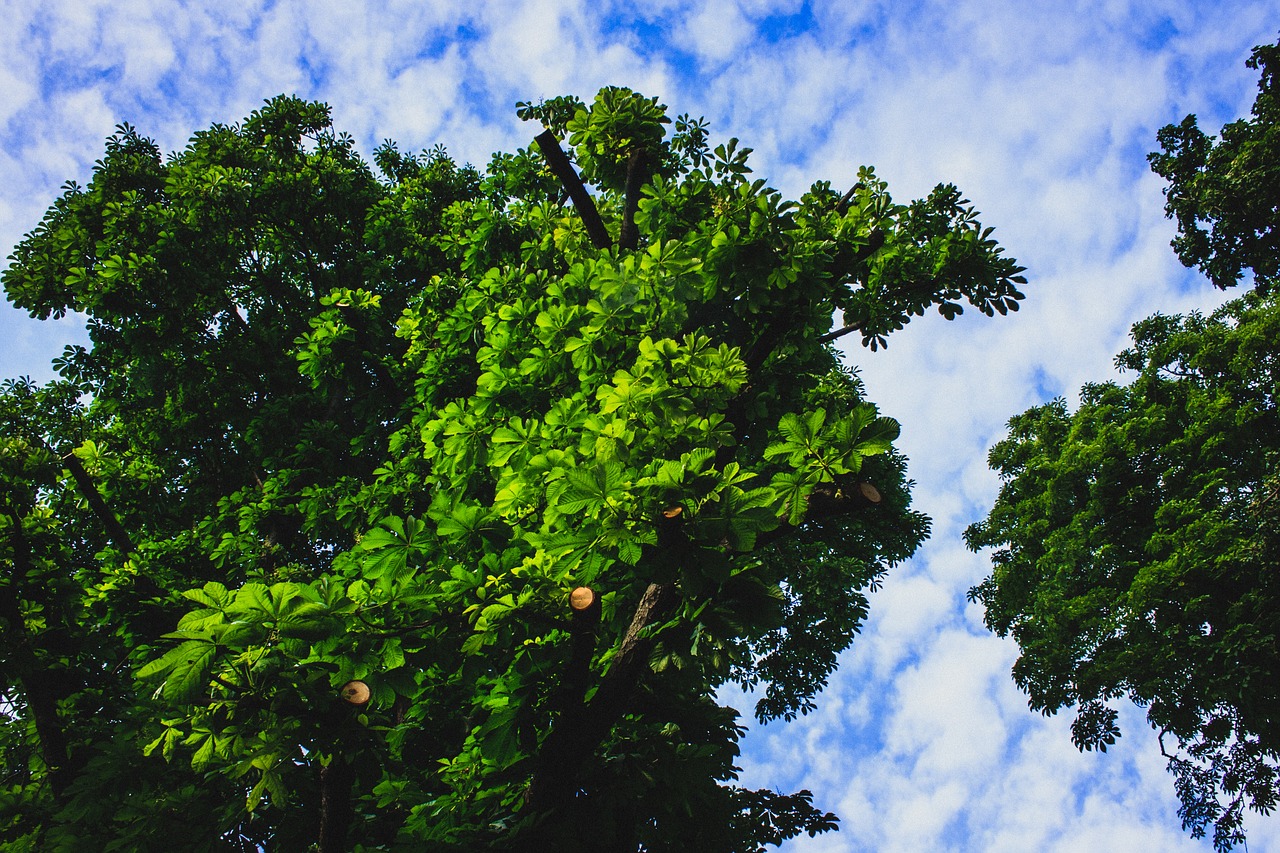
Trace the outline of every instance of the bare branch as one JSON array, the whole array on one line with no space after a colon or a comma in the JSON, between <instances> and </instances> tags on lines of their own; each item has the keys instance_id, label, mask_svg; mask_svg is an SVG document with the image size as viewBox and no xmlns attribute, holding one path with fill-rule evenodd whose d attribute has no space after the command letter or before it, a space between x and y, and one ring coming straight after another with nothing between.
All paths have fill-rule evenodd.
<instances>
[{"instance_id":1,"label":"bare branch","mask_svg":"<svg viewBox=\"0 0 1280 853\"><path fill-rule=\"evenodd\" d=\"M593 245L598 249L607 249L612 247L612 240L589 193L578 175L573 168L553 132L548 130L534 138L547 161L548 165L568 192L585 226Z\"/></svg>"},{"instance_id":2,"label":"bare branch","mask_svg":"<svg viewBox=\"0 0 1280 853\"><path fill-rule=\"evenodd\" d=\"M825 343L836 340L849 334L863 330L863 324L857 323L832 331L821 336L816 340L820 343Z\"/></svg>"}]
</instances>

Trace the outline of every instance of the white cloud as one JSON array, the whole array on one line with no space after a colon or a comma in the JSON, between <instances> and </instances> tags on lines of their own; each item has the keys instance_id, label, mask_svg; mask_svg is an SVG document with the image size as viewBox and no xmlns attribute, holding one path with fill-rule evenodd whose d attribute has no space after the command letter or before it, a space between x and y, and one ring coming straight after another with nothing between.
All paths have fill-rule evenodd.
<instances>
[{"instance_id":1,"label":"white cloud","mask_svg":"<svg viewBox=\"0 0 1280 853\"><path fill-rule=\"evenodd\" d=\"M744 47L754 37L754 27L744 16L736 0L710 0L687 18L680 39L698 57L699 61L719 65L739 55Z\"/></svg>"}]
</instances>

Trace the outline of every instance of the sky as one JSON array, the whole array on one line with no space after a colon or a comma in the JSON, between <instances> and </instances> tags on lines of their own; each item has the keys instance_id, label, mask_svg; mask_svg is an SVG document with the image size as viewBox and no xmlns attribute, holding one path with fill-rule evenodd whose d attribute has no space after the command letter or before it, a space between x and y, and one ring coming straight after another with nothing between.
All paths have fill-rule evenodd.
<instances>
[{"instance_id":1,"label":"sky","mask_svg":"<svg viewBox=\"0 0 1280 853\"><path fill-rule=\"evenodd\" d=\"M198 3L169 0L0 0L0 245L5 256L38 221L67 179L85 183L115 124L129 122L170 152L213 122L234 123L280 92L325 101L367 157L384 138L409 151L444 144L455 158L484 166L492 152L528 146L535 131L514 116L514 103L621 84L661 98L673 114L705 115L718 141L735 136L754 149L754 171L793 199L817 179L850 186L861 164L873 165L900 202L924 195L939 182L957 183L1010 254L1028 268L1023 309L1009 318L927 316L891 338L887 350L870 354L849 337L841 342L883 412L900 420L918 507L933 517L933 538L872 597L871 616L811 714L794 722L752 726L744 742L743 781L754 787L813 790L816 804L841 816L841 832L789 842L788 853L879 851L1211 851L1180 831L1171 779L1140 711L1125 709L1120 742L1105 754L1079 754L1070 742L1069 717L1033 714L1008 675L1017 647L988 633L964 593L989 572L987 557L966 551L960 533L989 509L999 485L985 458L1010 416L1059 395L1073 401L1081 383L1116 378L1112 362L1133 322L1152 313L1211 309L1225 298L1175 260L1158 177L1145 164L1159 128L1194 112L1210 133L1250 110L1257 76L1243 65L1250 49L1280 35L1280 0L1091 0L1028 3L1023 0L524 0ZM0 377L51 378L50 360L68 343L86 341L77 317L41 323L0 305ZM1280 851L1280 818L1251 819L1249 851ZM750 699L727 692L748 713Z\"/></svg>"}]
</instances>

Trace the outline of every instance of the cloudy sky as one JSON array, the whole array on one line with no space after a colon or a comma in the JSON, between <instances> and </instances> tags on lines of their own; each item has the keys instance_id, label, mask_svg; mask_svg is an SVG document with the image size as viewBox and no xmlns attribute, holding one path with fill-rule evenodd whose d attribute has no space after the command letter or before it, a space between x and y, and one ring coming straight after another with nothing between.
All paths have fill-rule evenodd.
<instances>
[{"instance_id":1,"label":"cloudy sky","mask_svg":"<svg viewBox=\"0 0 1280 853\"><path fill-rule=\"evenodd\" d=\"M1152 312L1212 307L1223 298L1173 258L1159 181L1145 166L1158 128L1194 112L1208 130L1249 111L1257 79L1243 64L1251 48L1280 34L1280 0L1112 0L1030 3L1019 0L648 0L526 0L194 3L169 0L0 0L0 240L6 256L70 178L84 182L114 125L127 120L170 151L213 122L236 122L277 92L324 100L366 154L388 137L407 151L443 143L456 158L483 165L491 152L529 144L533 131L514 117L514 102L569 93L589 99L602 84L627 85L663 99L672 112L707 116L719 140L736 135L755 149L755 171L794 198L817 178L850 185L860 164L874 165L900 201L916 197L943 181L958 183L1030 278L1023 310L1009 319L918 320L876 355L847 344L877 403L901 421L919 506L934 518L934 538L875 595L869 623L811 716L751 730L742 761L746 783L788 790L806 787L843 819L841 833L792 842L789 851L1204 851L1179 830L1171 781L1140 713L1127 713L1124 738L1106 755L1076 753L1066 719L1034 716L1008 676L1016 649L986 632L964 592L988 572L984 557L966 552L959 533L989 507L998 484L984 460L1009 415L1108 376L1131 323ZM0 376L50 377L49 359L84 334L75 319L38 324L6 304L0 308ZM1250 851L1280 851L1280 818L1253 820Z\"/></svg>"}]
</instances>

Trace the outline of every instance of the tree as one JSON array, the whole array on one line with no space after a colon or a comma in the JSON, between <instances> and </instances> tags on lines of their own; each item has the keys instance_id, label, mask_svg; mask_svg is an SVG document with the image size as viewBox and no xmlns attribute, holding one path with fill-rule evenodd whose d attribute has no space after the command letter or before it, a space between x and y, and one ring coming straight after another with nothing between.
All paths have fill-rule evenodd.
<instances>
[{"instance_id":1,"label":"tree","mask_svg":"<svg viewBox=\"0 0 1280 853\"><path fill-rule=\"evenodd\" d=\"M749 177L748 151L733 140L711 149L705 123L681 116L674 128L656 99L610 87L589 105L569 97L519 107L545 128L533 148L495 156L484 172L454 163L441 148L411 157L389 142L376 150L377 178L319 105L277 97L239 126L214 126L170 158L128 126L112 137L88 187L69 185L3 273L9 298L36 316L84 311L93 344L57 361L63 380L45 388L14 381L3 389L5 514L0 519L5 667L3 842L7 849L170 849L177 830L193 850L315 849L754 850L837 824L805 791L789 795L734 786L739 723L714 695L727 682L760 688L760 719L804 714L866 616L866 592L924 539L929 520L912 510L896 423L878 412L831 342L855 331L872 349L932 304L950 318L965 300L989 315L1017 308L1021 278L953 186L899 206L869 168L844 196L819 182L797 204Z\"/></svg>"},{"instance_id":2,"label":"tree","mask_svg":"<svg viewBox=\"0 0 1280 853\"><path fill-rule=\"evenodd\" d=\"M989 517L966 531L971 548L994 546L992 574L969 594L985 606L987 627L1016 639L1021 650L1013 675L1036 709L1049 713L1074 706L1073 740L1082 750L1104 749L1120 735L1113 701L1125 695L1146 709L1174 777L1183 825L1199 838L1212 826L1215 848L1225 851L1242 840L1245 807L1267 814L1277 805L1280 748L1280 581L1277 574L1280 423L1278 418L1280 307L1275 286L1280 141L1274 84L1280 53L1272 46L1256 48L1249 65L1263 71L1252 119L1229 124L1216 144L1197 128L1194 116L1160 131L1163 152L1150 156L1154 170L1169 181L1166 210L1180 228L1173 245L1186 266L1198 266L1218 288L1234 286L1251 271L1253 290L1210 315L1154 316L1133 326L1133 345L1117 358L1118 366L1137 375L1131 383L1086 385L1074 414L1061 398L1011 419L1009 436L991 449L990 463L1005 481Z\"/></svg>"}]
</instances>

